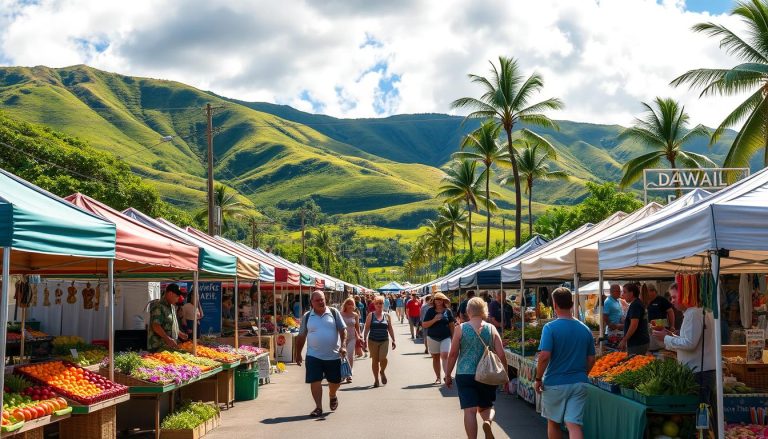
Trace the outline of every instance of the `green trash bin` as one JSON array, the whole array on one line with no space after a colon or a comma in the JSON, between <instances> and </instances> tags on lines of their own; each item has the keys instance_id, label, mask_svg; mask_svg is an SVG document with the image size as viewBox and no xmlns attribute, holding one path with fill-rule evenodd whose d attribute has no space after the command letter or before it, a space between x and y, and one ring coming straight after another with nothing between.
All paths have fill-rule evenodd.
<instances>
[{"instance_id":1,"label":"green trash bin","mask_svg":"<svg viewBox=\"0 0 768 439\"><path fill-rule=\"evenodd\" d=\"M235 370L235 397L236 401L248 401L256 399L258 395L259 368L254 368L249 370Z\"/></svg>"}]
</instances>

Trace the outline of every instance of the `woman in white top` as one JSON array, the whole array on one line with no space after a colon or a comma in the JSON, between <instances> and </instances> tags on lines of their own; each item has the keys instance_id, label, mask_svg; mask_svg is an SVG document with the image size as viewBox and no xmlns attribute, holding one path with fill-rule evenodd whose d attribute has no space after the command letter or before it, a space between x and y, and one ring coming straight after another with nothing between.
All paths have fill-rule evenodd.
<instances>
[{"instance_id":1,"label":"woman in white top","mask_svg":"<svg viewBox=\"0 0 768 439\"><path fill-rule=\"evenodd\" d=\"M199 306L196 307L194 303L194 294L189 294L187 302L183 305L182 309L183 321L185 331L191 339L192 338L195 314L195 309L197 310L198 328L199 332L199 321L202 319L203 315L202 311Z\"/></svg>"},{"instance_id":2,"label":"woman in white top","mask_svg":"<svg viewBox=\"0 0 768 439\"><path fill-rule=\"evenodd\" d=\"M346 354L350 369L352 369L355 355L355 349L358 338L360 338L360 334L358 322L360 317L357 311L356 304L353 298L349 297L344 301L342 306L341 315L347 327L347 341ZM348 377L345 382L352 383L352 377Z\"/></svg>"}]
</instances>

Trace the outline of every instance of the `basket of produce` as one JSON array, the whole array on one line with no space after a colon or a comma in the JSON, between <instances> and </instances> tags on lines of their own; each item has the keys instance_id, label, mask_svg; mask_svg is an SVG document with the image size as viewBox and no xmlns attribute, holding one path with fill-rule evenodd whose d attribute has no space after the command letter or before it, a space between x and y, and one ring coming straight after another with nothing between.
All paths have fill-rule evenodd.
<instances>
[{"instance_id":1,"label":"basket of produce","mask_svg":"<svg viewBox=\"0 0 768 439\"><path fill-rule=\"evenodd\" d=\"M197 345L195 353L196 356L210 359L220 362L220 363L231 364L239 362L241 358L240 355L224 352L202 345ZM188 341L177 346L182 350L191 353L194 347L192 342Z\"/></svg>"},{"instance_id":2,"label":"basket of produce","mask_svg":"<svg viewBox=\"0 0 768 439\"><path fill-rule=\"evenodd\" d=\"M747 363L743 357L732 357L726 359L727 368L732 375L736 377L738 381L743 383L747 386L762 390L768 390L768 364L755 364Z\"/></svg>"},{"instance_id":3,"label":"basket of produce","mask_svg":"<svg viewBox=\"0 0 768 439\"><path fill-rule=\"evenodd\" d=\"M70 363L62 361L52 361L21 366L16 368L17 372L40 383L50 386L55 392L80 404L90 405L120 396L127 393L127 387L112 381L94 372L89 371Z\"/></svg>"},{"instance_id":4,"label":"basket of produce","mask_svg":"<svg viewBox=\"0 0 768 439\"><path fill-rule=\"evenodd\" d=\"M142 357L140 354L133 352L115 354L115 381L129 387L147 387L156 386L160 387L171 384L181 384L198 378L202 372L199 367L186 364L174 364L147 357ZM101 375L107 373L108 363L104 362L100 371Z\"/></svg>"},{"instance_id":5,"label":"basket of produce","mask_svg":"<svg viewBox=\"0 0 768 439\"><path fill-rule=\"evenodd\" d=\"M612 352L597 359L589 373L589 377L594 378L600 377L609 370L615 366L626 360L628 356L626 352Z\"/></svg>"},{"instance_id":6,"label":"basket of produce","mask_svg":"<svg viewBox=\"0 0 768 439\"><path fill-rule=\"evenodd\" d=\"M4 431L14 431L26 422L47 416L62 416L70 413L72 409L64 398L59 397L50 386L36 386L24 378L18 375L7 375L5 381L3 407L3 418L2 427L8 427Z\"/></svg>"},{"instance_id":7,"label":"basket of produce","mask_svg":"<svg viewBox=\"0 0 768 439\"><path fill-rule=\"evenodd\" d=\"M643 369L643 375L639 377L642 381L636 385L635 400L658 412L670 413L695 412L698 405L698 398L697 394L699 386L696 381L692 370L673 359L655 360Z\"/></svg>"}]
</instances>

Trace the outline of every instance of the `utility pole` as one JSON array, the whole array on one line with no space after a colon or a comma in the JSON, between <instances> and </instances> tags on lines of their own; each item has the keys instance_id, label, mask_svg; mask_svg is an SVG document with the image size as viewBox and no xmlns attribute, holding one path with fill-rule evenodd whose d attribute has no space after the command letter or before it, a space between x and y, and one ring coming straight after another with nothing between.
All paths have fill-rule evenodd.
<instances>
[{"instance_id":1,"label":"utility pole","mask_svg":"<svg viewBox=\"0 0 768 439\"><path fill-rule=\"evenodd\" d=\"M506 217L502 216L502 220L503 238L503 247L506 251L506 233L505 222L505 218Z\"/></svg>"},{"instance_id":2,"label":"utility pole","mask_svg":"<svg viewBox=\"0 0 768 439\"><path fill-rule=\"evenodd\" d=\"M255 218L251 218L252 234L252 238L251 247L255 249L255 248L259 247L257 246L256 233L256 222Z\"/></svg>"},{"instance_id":3,"label":"utility pole","mask_svg":"<svg viewBox=\"0 0 768 439\"><path fill-rule=\"evenodd\" d=\"M208 234L212 236L216 234L217 230L217 219L214 192L213 157L213 137L214 133L212 117L214 110L224 108L221 106L213 107L209 102L205 107L207 123L206 133L207 139L207 193L208 215Z\"/></svg>"},{"instance_id":4,"label":"utility pole","mask_svg":"<svg viewBox=\"0 0 768 439\"><path fill-rule=\"evenodd\" d=\"M304 207L302 207L301 210L301 232L302 254L302 265L306 266L306 256L305 233L305 212L306 212Z\"/></svg>"}]
</instances>

